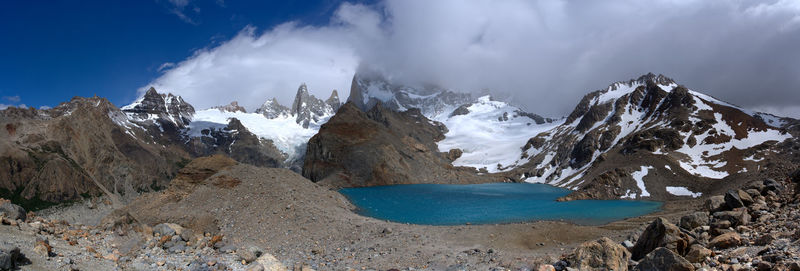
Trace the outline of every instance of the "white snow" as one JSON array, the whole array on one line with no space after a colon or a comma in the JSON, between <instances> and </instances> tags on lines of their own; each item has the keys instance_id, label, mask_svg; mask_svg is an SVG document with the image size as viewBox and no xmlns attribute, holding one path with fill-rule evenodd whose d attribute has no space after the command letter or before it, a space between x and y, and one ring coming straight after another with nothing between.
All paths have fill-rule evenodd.
<instances>
[{"instance_id":1,"label":"white snow","mask_svg":"<svg viewBox=\"0 0 800 271\"><path fill-rule=\"evenodd\" d=\"M643 180L643 177L647 176L649 170L653 168L652 166L641 166L641 170L631 173L631 175L637 183L637 187L641 190L641 194L640 197L649 197L650 195L648 191L646 189L645 184Z\"/></svg>"},{"instance_id":2,"label":"white snow","mask_svg":"<svg viewBox=\"0 0 800 271\"><path fill-rule=\"evenodd\" d=\"M696 192L696 193L691 191L687 188L686 187L666 186L666 191L671 194L673 195L680 196L691 196L692 198L696 198L702 196L702 192Z\"/></svg>"},{"instance_id":3,"label":"white snow","mask_svg":"<svg viewBox=\"0 0 800 271\"><path fill-rule=\"evenodd\" d=\"M463 153L461 157L452 163L457 166L468 166L478 168L485 168L491 173L505 171L497 168L499 163L503 168L520 164L522 149L529 139L556 126L561 123L553 123L538 125L532 119L522 116L513 117L517 108L502 102L490 100L488 95L480 98L468 108L469 114L450 117L451 110L433 117L433 119L446 125L449 131L445 134L446 138L438 143L440 151L445 152L455 148L461 149ZM500 122L497 118L502 116L507 112L509 120Z\"/></svg>"},{"instance_id":4,"label":"white snow","mask_svg":"<svg viewBox=\"0 0 800 271\"><path fill-rule=\"evenodd\" d=\"M295 122L295 116L282 115L276 118L272 119L267 118L260 114L254 113L232 112L224 112L214 109L208 109L195 112L193 121L189 125L187 129L187 134L192 137L200 137L202 129L221 129L227 126L230 118L237 118L251 132L259 137L272 140L277 148L288 156L288 160L292 160L300 158L304 153L306 145L309 139L318 132L319 126L328 120L331 116L325 116L317 123L311 123L308 128L304 128Z\"/></svg>"}]
</instances>

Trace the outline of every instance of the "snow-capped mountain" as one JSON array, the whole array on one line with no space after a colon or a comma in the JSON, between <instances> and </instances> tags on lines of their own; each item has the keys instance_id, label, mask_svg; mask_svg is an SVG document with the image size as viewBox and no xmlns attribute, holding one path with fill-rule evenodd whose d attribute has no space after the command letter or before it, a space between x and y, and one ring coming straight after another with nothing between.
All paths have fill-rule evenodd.
<instances>
[{"instance_id":1,"label":"snow-capped mountain","mask_svg":"<svg viewBox=\"0 0 800 271\"><path fill-rule=\"evenodd\" d=\"M439 150L443 152L451 152L457 156L452 165L473 167L492 173L506 171L520 165L521 148L530 138L553 127L554 120L526 112L506 102L494 100L489 94L473 100L469 93L460 93L434 87L418 88L392 82L381 76L355 74L349 100L362 110L369 110L378 103L387 108L397 111L403 111L413 108L419 109L425 117L445 125L448 130L443 141L438 142Z\"/></svg>"},{"instance_id":2,"label":"snow-capped mountain","mask_svg":"<svg viewBox=\"0 0 800 271\"><path fill-rule=\"evenodd\" d=\"M254 113L261 114L270 119L276 118L283 115L289 115L290 113L289 108L282 105L278 102L276 98L271 99L267 101L259 108Z\"/></svg>"},{"instance_id":3,"label":"snow-capped mountain","mask_svg":"<svg viewBox=\"0 0 800 271\"><path fill-rule=\"evenodd\" d=\"M194 107L187 103L179 96L175 96L171 94L160 94L151 86L144 95L132 103L121 108L133 121L140 122L152 122L160 125L164 123L174 124L177 128L183 128L191 122L192 116L195 112Z\"/></svg>"},{"instance_id":4,"label":"snow-capped mountain","mask_svg":"<svg viewBox=\"0 0 800 271\"><path fill-rule=\"evenodd\" d=\"M560 124L531 138L523 148L524 153L520 158L528 162L515 171L524 181L545 183L574 189L592 187L596 190L606 189L604 197L649 197L655 191L674 194L663 190L666 185L671 185L673 191L696 191L708 188L710 183L696 180L716 180L758 169L760 165L753 163L769 151L769 142L780 142L792 136L777 127L782 121L769 115L752 112L689 89L662 75L647 74L635 80L614 83L605 89L587 94L568 117ZM597 185L601 181L605 184L616 182L612 185Z\"/></svg>"},{"instance_id":5,"label":"snow-capped mountain","mask_svg":"<svg viewBox=\"0 0 800 271\"><path fill-rule=\"evenodd\" d=\"M301 84L298 90L293 103L290 109L290 113L295 116L297 124L302 124L303 128L307 128L312 124L321 124L320 121L329 119L336 111L340 106L337 92L334 90L331 96L328 100L330 103L317 98L309 93L305 84Z\"/></svg>"},{"instance_id":6,"label":"snow-capped mountain","mask_svg":"<svg viewBox=\"0 0 800 271\"><path fill-rule=\"evenodd\" d=\"M213 138L217 141L228 142L231 136L225 134L240 130L231 128L230 120L235 119L251 133L260 138L266 140L263 144L274 145L283 155L283 161L287 167L300 160L305 152L306 143L318 131L320 126L333 116L340 105L337 92L333 91L330 98L325 101L319 99L309 93L306 84L301 84L298 90L291 108L283 106L274 98L267 101L253 113L248 113L243 110L223 110L231 107L231 105L226 106L222 109L217 107L210 109L197 111L194 115L193 120L186 128L184 132L188 138Z\"/></svg>"}]
</instances>

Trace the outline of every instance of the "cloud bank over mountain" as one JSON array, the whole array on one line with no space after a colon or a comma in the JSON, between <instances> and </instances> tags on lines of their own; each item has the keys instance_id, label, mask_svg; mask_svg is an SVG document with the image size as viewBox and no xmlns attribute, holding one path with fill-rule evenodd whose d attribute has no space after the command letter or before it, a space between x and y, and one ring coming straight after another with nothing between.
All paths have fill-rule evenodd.
<instances>
[{"instance_id":1,"label":"cloud bank over mountain","mask_svg":"<svg viewBox=\"0 0 800 271\"><path fill-rule=\"evenodd\" d=\"M181 95L200 109L237 100L250 110L274 95L283 103L289 103L300 83L306 83L313 94L326 98L333 88L346 98L353 74L363 66L382 72L394 80L411 84L432 83L460 91L476 92L486 89L510 94L517 103L529 111L551 116L560 116L570 112L582 95L618 80L634 78L647 72L662 73L692 88L739 105L799 117L800 61L800 2L791 0L737 1L666 0L642 1L615 0L603 1L446 1L388 0L372 5L342 4L325 26L307 26L299 22L289 22L264 31L249 27L219 46L199 50L182 62L163 66L163 74L141 90L151 87Z\"/></svg>"}]
</instances>

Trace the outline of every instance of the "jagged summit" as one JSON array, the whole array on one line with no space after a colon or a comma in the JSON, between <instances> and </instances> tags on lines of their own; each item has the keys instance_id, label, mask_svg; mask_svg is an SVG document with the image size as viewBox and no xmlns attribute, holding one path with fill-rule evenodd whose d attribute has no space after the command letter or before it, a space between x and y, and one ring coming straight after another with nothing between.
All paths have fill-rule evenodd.
<instances>
[{"instance_id":1,"label":"jagged summit","mask_svg":"<svg viewBox=\"0 0 800 271\"><path fill-rule=\"evenodd\" d=\"M312 123L320 125L322 121L326 120L335 113L341 105L339 101L337 90L333 90L331 96L326 100L322 100L309 93L307 86L304 82L298 88L295 98L291 107L286 107L282 105L274 98L267 101L258 109L255 112L271 119L286 115L295 117L296 123L301 124L304 128L308 128Z\"/></svg>"},{"instance_id":2,"label":"jagged summit","mask_svg":"<svg viewBox=\"0 0 800 271\"><path fill-rule=\"evenodd\" d=\"M340 98L339 98L337 90L334 89L331 94L329 98L325 101L328 105L332 106L334 111L338 111L341 105Z\"/></svg>"},{"instance_id":3,"label":"jagged summit","mask_svg":"<svg viewBox=\"0 0 800 271\"><path fill-rule=\"evenodd\" d=\"M195 110L193 106L183 100L181 96L176 96L170 93L166 94L159 94L154 87L150 87L143 96L132 103L121 108L124 112L130 116L132 120L141 121L151 120L155 121L160 119L171 122L179 128L183 128L190 123Z\"/></svg>"}]
</instances>

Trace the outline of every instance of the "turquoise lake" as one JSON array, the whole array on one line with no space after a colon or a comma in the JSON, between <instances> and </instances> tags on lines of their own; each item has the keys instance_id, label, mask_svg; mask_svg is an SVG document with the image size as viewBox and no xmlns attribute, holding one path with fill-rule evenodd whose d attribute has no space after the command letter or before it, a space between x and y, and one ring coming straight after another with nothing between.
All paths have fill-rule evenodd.
<instances>
[{"instance_id":1,"label":"turquoise lake","mask_svg":"<svg viewBox=\"0 0 800 271\"><path fill-rule=\"evenodd\" d=\"M359 214L385 220L404 223L431 225L495 224L545 220L561 220L583 225L599 225L623 219L648 214L659 210L663 203L650 201L612 200L583 200L557 203L556 198L569 194L570 190L542 184L514 183L490 183L488 184L460 185L428 184L400 185L357 188L347 188L339 190L358 208Z\"/></svg>"}]
</instances>

